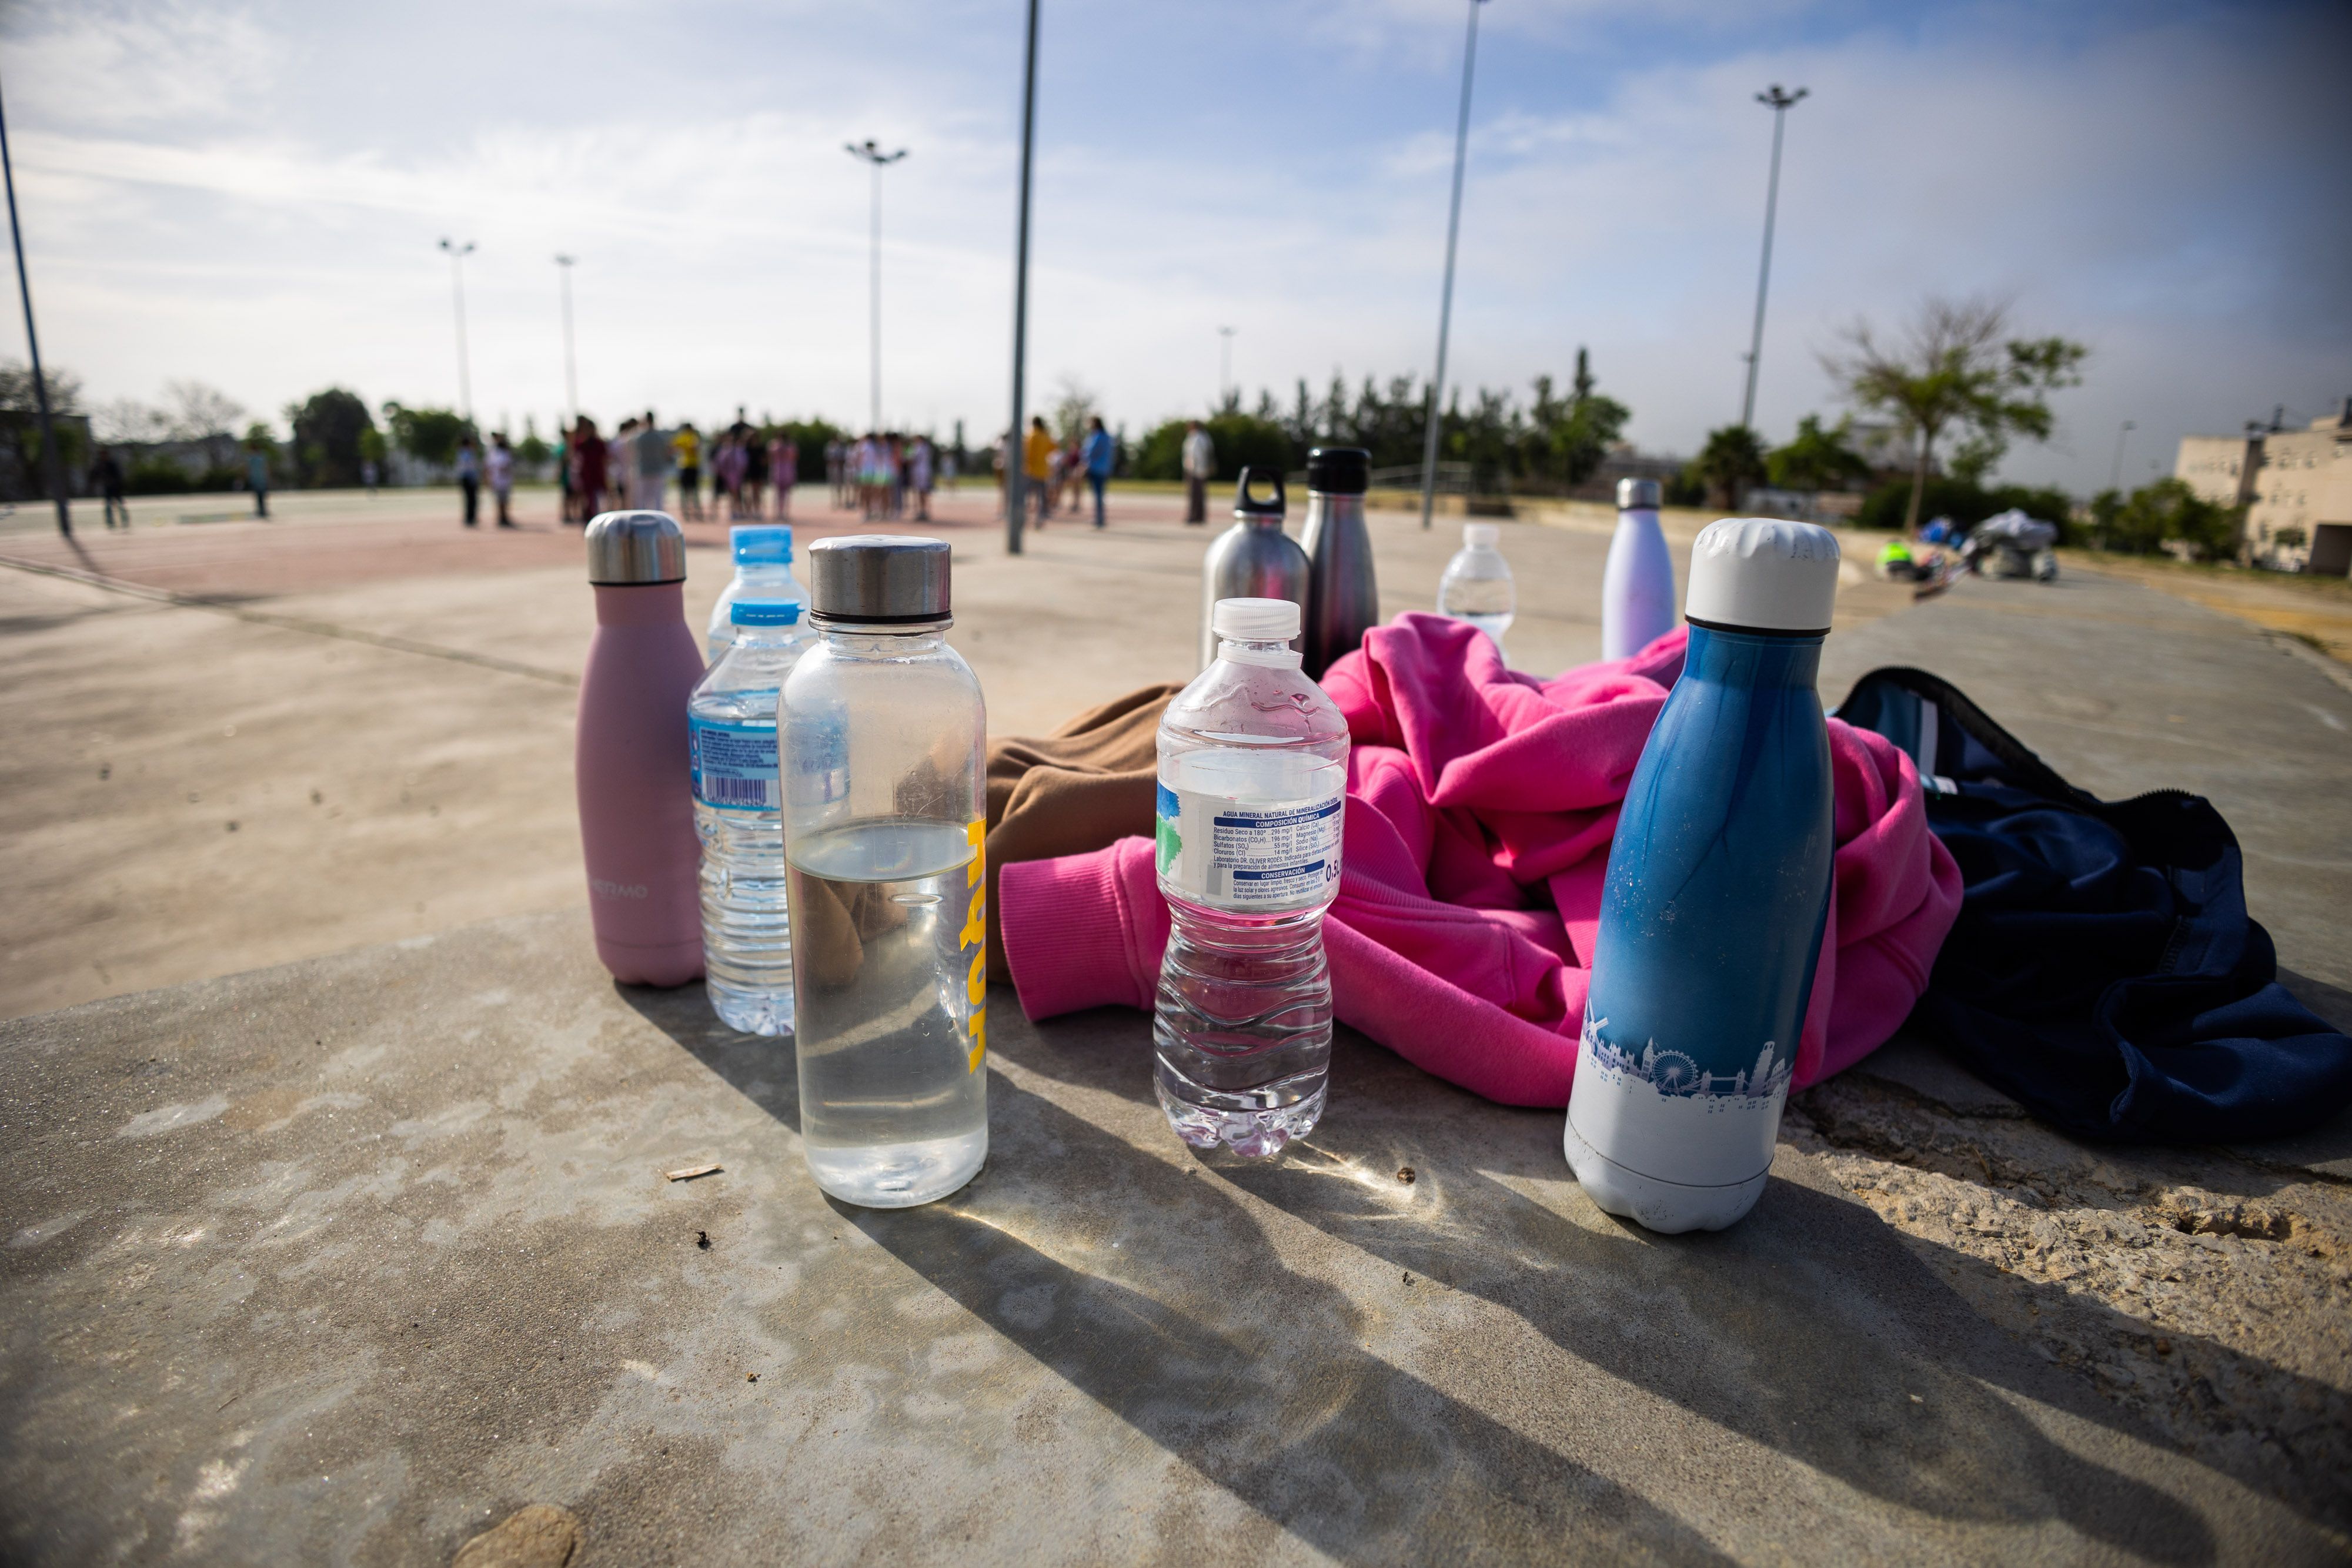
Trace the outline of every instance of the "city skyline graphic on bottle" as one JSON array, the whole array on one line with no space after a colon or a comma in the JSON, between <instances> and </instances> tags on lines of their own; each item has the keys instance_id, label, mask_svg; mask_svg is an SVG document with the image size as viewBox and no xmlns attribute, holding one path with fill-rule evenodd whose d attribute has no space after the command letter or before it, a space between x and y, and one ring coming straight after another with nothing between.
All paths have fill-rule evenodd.
<instances>
[{"instance_id":1,"label":"city skyline graphic on bottle","mask_svg":"<svg viewBox=\"0 0 2352 1568\"><path fill-rule=\"evenodd\" d=\"M1813 525L1752 517L1715 522L1695 542L1685 614L1691 629L1684 669L1658 717L1629 784L1609 857L1579 1057L1562 1143L1570 1166L1596 1206L1661 1232L1723 1228L1746 1214L1764 1190L1827 920L1834 843L1828 734L1814 685L1834 598L1839 555L1835 537Z\"/></svg>"}]
</instances>

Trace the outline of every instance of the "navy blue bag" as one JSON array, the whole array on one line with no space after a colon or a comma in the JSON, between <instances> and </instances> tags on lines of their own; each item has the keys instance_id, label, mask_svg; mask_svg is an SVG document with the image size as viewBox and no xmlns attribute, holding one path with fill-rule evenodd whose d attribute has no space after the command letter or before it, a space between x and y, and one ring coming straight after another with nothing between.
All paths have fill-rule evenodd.
<instances>
[{"instance_id":1,"label":"navy blue bag","mask_svg":"<svg viewBox=\"0 0 2352 1568\"><path fill-rule=\"evenodd\" d=\"M2071 785L1948 683L1918 670L1895 667L1874 671L1855 685L1837 716L1890 738L1918 763L1930 826L1956 858L1965 883L1964 904L1910 1021L2038 1116L2083 1137L2182 1143L2231 1142L2298 1133L2329 1119L2352 1100L2352 1044L2277 984L2273 943L2245 910L2241 851L2226 821L2205 799L2168 789L2108 804Z\"/></svg>"}]
</instances>

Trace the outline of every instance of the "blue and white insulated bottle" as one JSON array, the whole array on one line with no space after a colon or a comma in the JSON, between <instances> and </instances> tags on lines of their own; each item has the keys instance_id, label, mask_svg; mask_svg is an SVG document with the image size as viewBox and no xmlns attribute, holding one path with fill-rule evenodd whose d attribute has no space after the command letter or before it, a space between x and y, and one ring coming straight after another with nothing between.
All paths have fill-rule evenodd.
<instances>
[{"instance_id":1,"label":"blue and white insulated bottle","mask_svg":"<svg viewBox=\"0 0 2352 1568\"><path fill-rule=\"evenodd\" d=\"M1571 1168L1597 1207L1662 1232L1723 1228L1745 1215L1763 1191L1816 967L1831 896L1833 811L1828 737L1815 686L1821 648L1830 624L1840 558L1835 537L1814 525L1749 517L1714 522L1696 540L1685 601L1690 638L1683 674L1665 703L1632 777L1608 862L1591 978L1564 1141Z\"/></svg>"}]
</instances>

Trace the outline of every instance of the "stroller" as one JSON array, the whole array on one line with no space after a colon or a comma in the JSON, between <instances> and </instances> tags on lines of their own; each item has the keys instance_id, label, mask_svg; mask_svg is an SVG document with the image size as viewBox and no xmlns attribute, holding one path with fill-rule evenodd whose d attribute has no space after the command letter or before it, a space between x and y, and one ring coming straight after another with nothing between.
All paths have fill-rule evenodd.
<instances>
[{"instance_id":1,"label":"stroller","mask_svg":"<svg viewBox=\"0 0 2352 1568\"><path fill-rule=\"evenodd\" d=\"M2053 549L2059 535L2055 525L2032 517L2021 509L2011 508L1984 520L1969 532L1959 551L1971 571L1998 579L2026 579L2045 582L2056 580L2059 566Z\"/></svg>"}]
</instances>

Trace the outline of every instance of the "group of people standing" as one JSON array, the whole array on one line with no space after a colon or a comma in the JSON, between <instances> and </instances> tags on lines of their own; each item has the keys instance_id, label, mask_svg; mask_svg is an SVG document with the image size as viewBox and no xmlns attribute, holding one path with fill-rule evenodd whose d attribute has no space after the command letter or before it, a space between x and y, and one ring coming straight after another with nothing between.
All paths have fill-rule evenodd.
<instances>
[{"instance_id":1,"label":"group of people standing","mask_svg":"<svg viewBox=\"0 0 2352 1568\"><path fill-rule=\"evenodd\" d=\"M470 528L478 526L479 495L485 480L489 484L497 509L496 526L504 529L517 527L511 517L511 497L514 481L515 455L504 432L493 433L486 454L470 433L462 436L456 462L457 476L463 494L463 525Z\"/></svg>"},{"instance_id":2,"label":"group of people standing","mask_svg":"<svg viewBox=\"0 0 2352 1568\"><path fill-rule=\"evenodd\" d=\"M1082 484L1093 493L1095 528L1106 528L1105 493L1117 464L1118 447L1099 416L1091 417L1083 435L1073 435L1066 442L1056 442L1042 416L1034 416L1021 451L1024 508L1031 509L1034 526L1041 528L1056 508L1078 511ZM1000 444L996 468L1000 493L1003 486L1004 452L1011 444L1009 438Z\"/></svg>"},{"instance_id":3,"label":"group of people standing","mask_svg":"<svg viewBox=\"0 0 2352 1568\"><path fill-rule=\"evenodd\" d=\"M905 436L896 433L875 433L849 441L829 441L826 449L827 478L835 509L856 508L866 520L895 520L904 517L910 492L915 502L914 520L929 521L930 497L941 475L942 463L929 440L922 435Z\"/></svg>"},{"instance_id":4,"label":"group of people standing","mask_svg":"<svg viewBox=\"0 0 2352 1568\"><path fill-rule=\"evenodd\" d=\"M666 510L667 488L674 473L680 489L680 517L689 520L704 520L703 485L706 455L710 480L710 507L715 512L723 502L730 521L759 520L768 516L766 497L772 488L776 520L788 518L791 490L797 481L798 444L781 431L765 436L739 412L737 420L709 443L690 420L669 431L660 427L653 412L625 420L609 439L604 436L592 417L583 413L559 444L556 466L562 489L562 521L583 525L610 505L646 510Z\"/></svg>"}]
</instances>

